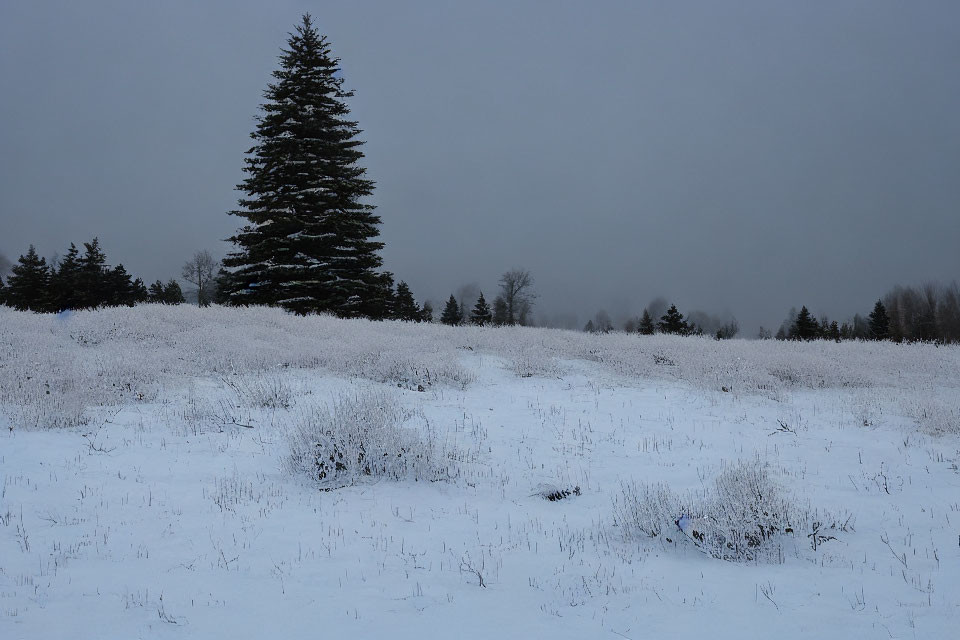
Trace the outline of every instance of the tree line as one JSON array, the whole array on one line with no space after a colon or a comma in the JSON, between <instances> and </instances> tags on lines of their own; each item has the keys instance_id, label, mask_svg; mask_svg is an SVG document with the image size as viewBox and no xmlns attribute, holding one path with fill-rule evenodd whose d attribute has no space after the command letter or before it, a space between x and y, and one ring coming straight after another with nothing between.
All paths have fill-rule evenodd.
<instances>
[{"instance_id":1,"label":"tree line","mask_svg":"<svg viewBox=\"0 0 960 640\"><path fill-rule=\"evenodd\" d=\"M83 243L83 254L73 242L63 258L49 262L38 254L33 244L12 267L6 283L0 277L0 303L20 310L40 312L58 312L69 309L85 309L112 306L130 306L145 302L177 304L185 301L179 284L171 279L166 284L158 280L148 287L141 278L133 278L121 264L110 267L98 239Z\"/></svg>"},{"instance_id":2,"label":"tree line","mask_svg":"<svg viewBox=\"0 0 960 640\"><path fill-rule=\"evenodd\" d=\"M640 317L627 320L623 327L625 332L643 335L652 335L658 333L685 336L696 336L711 335L718 340L734 338L739 332L739 326L735 318L724 319L699 311L692 311L685 317L673 303L668 305L664 298L655 298L644 310ZM583 329L585 332L598 333L608 333L614 330L613 322L605 310L601 310L587 322Z\"/></svg>"},{"instance_id":3,"label":"tree line","mask_svg":"<svg viewBox=\"0 0 960 640\"><path fill-rule=\"evenodd\" d=\"M774 336L781 340L805 340L826 339L838 341L845 340L890 340L896 342L918 342L960 343L960 286L955 282L949 285L928 283L918 287L896 286L877 301L868 316L857 314L851 320L841 323L822 316L817 320L805 305L798 311L792 308ZM770 338L769 332L761 328L760 338Z\"/></svg>"},{"instance_id":4,"label":"tree line","mask_svg":"<svg viewBox=\"0 0 960 640\"><path fill-rule=\"evenodd\" d=\"M533 278L528 270L516 268L503 273L499 281L499 292L492 305L488 303L481 290L471 309L467 310L464 298L459 299L452 293L444 306L440 319L443 324L454 326L464 324L503 326L530 324L532 308L537 296L533 289Z\"/></svg>"}]
</instances>

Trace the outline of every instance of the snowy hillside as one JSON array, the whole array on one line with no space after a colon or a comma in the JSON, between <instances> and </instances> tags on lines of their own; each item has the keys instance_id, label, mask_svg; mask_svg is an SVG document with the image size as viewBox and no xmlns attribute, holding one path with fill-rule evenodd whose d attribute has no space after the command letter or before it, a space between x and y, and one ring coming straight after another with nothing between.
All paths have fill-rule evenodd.
<instances>
[{"instance_id":1,"label":"snowy hillside","mask_svg":"<svg viewBox=\"0 0 960 640\"><path fill-rule=\"evenodd\" d=\"M275 310L146 306L53 317L0 310L0 638L258 638L262 637L667 638L951 637L960 619L960 348L884 343L793 343L580 333L522 328L491 329L294 317Z\"/></svg>"}]
</instances>

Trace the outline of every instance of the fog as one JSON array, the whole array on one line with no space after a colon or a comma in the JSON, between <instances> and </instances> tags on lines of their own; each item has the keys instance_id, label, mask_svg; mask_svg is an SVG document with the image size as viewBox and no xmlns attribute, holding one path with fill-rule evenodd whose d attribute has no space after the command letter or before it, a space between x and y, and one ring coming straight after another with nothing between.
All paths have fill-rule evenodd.
<instances>
[{"instance_id":1,"label":"fog","mask_svg":"<svg viewBox=\"0 0 960 640\"><path fill-rule=\"evenodd\" d=\"M354 117L364 131L365 166L378 187L372 200L382 218L385 267L409 283L418 299L438 302L476 288L492 299L500 273L517 266L531 270L537 286L536 319L577 327L603 308L619 323L660 295L682 309L736 316L746 334L778 326L789 307L804 305L839 319L867 311L893 284L960 278L960 4L953 2L762 2L581 3L207 2L5 2L0 8L0 251L12 260L32 243L47 257L97 235L109 259L148 281L178 276L182 263L198 248L223 256L240 219L229 216L258 105L285 36L308 10L342 62Z\"/></svg>"}]
</instances>

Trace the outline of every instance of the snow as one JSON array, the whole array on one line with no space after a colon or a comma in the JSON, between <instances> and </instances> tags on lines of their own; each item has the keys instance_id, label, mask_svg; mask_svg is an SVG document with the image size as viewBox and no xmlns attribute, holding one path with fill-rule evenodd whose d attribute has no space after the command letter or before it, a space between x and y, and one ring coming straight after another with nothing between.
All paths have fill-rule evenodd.
<instances>
[{"instance_id":1,"label":"snow","mask_svg":"<svg viewBox=\"0 0 960 640\"><path fill-rule=\"evenodd\" d=\"M817 637L950 637L960 618L960 386L960 349L928 345L783 343L617 335L595 336L553 330L465 328L296 317L274 310L148 306L55 317L0 311L0 638L209 637L451 637L478 638ZM797 508L823 521L850 518L813 549L809 528L777 537L775 558L736 562L713 558L676 528L653 538L615 526L615 501L629 498L640 485L662 485L682 500L706 495L724 469L741 462L762 464ZM402 428L434 440L451 470L448 480L352 476L346 486L318 484L289 466L291 433L344 398L372 398L402 410ZM695 524L697 515L678 511L671 519ZM547 489L571 492L561 500L546 500Z\"/></svg>"}]
</instances>

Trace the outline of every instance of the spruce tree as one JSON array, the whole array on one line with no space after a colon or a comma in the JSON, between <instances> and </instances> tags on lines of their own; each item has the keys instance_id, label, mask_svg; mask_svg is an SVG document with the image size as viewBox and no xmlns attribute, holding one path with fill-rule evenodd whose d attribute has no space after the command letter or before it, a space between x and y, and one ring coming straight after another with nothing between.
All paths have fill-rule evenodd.
<instances>
[{"instance_id":1,"label":"spruce tree","mask_svg":"<svg viewBox=\"0 0 960 640\"><path fill-rule=\"evenodd\" d=\"M660 332L664 333L684 335L688 334L691 330L683 316L678 310L675 305L671 305L667 312L662 316L658 326Z\"/></svg>"},{"instance_id":2,"label":"spruce tree","mask_svg":"<svg viewBox=\"0 0 960 640\"><path fill-rule=\"evenodd\" d=\"M890 322L886 309L881 300L877 300L873 310L869 315L869 327L871 336L876 340L886 340L889 336L889 328Z\"/></svg>"},{"instance_id":3,"label":"spruce tree","mask_svg":"<svg viewBox=\"0 0 960 640\"><path fill-rule=\"evenodd\" d=\"M443 324L454 326L460 324L461 318L459 305L454 295L452 293L446 304L440 319Z\"/></svg>"},{"instance_id":4,"label":"spruce tree","mask_svg":"<svg viewBox=\"0 0 960 640\"><path fill-rule=\"evenodd\" d=\"M827 337L837 342L841 342L841 336L840 329L839 325L837 321L832 321L830 325L829 330Z\"/></svg>"},{"instance_id":5,"label":"spruce tree","mask_svg":"<svg viewBox=\"0 0 960 640\"><path fill-rule=\"evenodd\" d=\"M171 279L163 286L162 297L161 301L167 304L175 305L184 303L185 299L183 295L182 290L179 284L176 280Z\"/></svg>"},{"instance_id":6,"label":"spruce tree","mask_svg":"<svg viewBox=\"0 0 960 640\"><path fill-rule=\"evenodd\" d=\"M142 279L138 277L134 281L132 285L132 304L139 304L148 301L149 295L147 288Z\"/></svg>"},{"instance_id":7,"label":"spruce tree","mask_svg":"<svg viewBox=\"0 0 960 640\"><path fill-rule=\"evenodd\" d=\"M49 282L49 270L45 258L39 257L34 246L30 245L27 254L20 256L17 264L13 266L12 273L8 278L6 293L6 301L8 305L23 311L27 310L40 312L49 311L50 303L48 296Z\"/></svg>"},{"instance_id":8,"label":"spruce tree","mask_svg":"<svg viewBox=\"0 0 960 640\"><path fill-rule=\"evenodd\" d=\"M424 303L423 308L421 314L421 321L428 323L433 323L433 308L431 303L428 301Z\"/></svg>"},{"instance_id":9,"label":"spruce tree","mask_svg":"<svg viewBox=\"0 0 960 640\"><path fill-rule=\"evenodd\" d=\"M655 326L652 318L648 310L645 309L642 317L638 326L638 332L643 335L653 335L655 331Z\"/></svg>"},{"instance_id":10,"label":"spruce tree","mask_svg":"<svg viewBox=\"0 0 960 640\"><path fill-rule=\"evenodd\" d=\"M418 322L422 320L422 313L413 296L409 287L403 280L397 286L394 304L394 312L393 317L399 320L406 321Z\"/></svg>"},{"instance_id":11,"label":"spruce tree","mask_svg":"<svg viewBox=\"0 0 960 640\"><path fill-rule=\"evenodd\" d=\"M118 264L115 268L105 273L106 289L104 304L111 306L133 306L134 302L134 287L130 275L125 269L122 264Z\"/></svg>"},{"instance_id":12,"label":"spruce tree","mask_svg":"<svg viewBox=\"0 0 960 640\"><path fill-rule=\"evenodd\" d=\"M148 301L152 303L165 303L164 294L164 286L160 279L151 284L148 290Z\"/></svg>"},{"instance_id":13,"label":"spruce tree","mask_svg":"<svg viewBox=\"0 0 960 640\"><path fill-rule=\"evenodd\" d=\"M85 252L79 261L78 284L78 308L96 308L107 303L109 296L109 286L105 267L106 257L100 247L99 240L95 237L90 243L84 243Z\"/></svg>"},{"instance_id":14,"label":"spruce tree","mask_svg":"<svg viewBox=\"0 0 960 640\"><path fill-rule=\"evenodd\" d=\"M482 292L480 292L479 296L470 316L471 322L479 326L483 326L491 322L492 318L492 313L489 304L486 302Z\"/></svg>"},{"instance_id":15,"label":"spruce tree","mask_svg":"<svg viewBox=\"0 0 960 640\"><path fill-rule=\"evenodd\" d=\"M375 274L375 286L370 289L367 298L363 300L362 313L356 314L376 320L384 320L394 318L396 311L396 297L393 274L389 271Z\"/></svg>"},{"instance_id":16,"label":"spruce tree","mask_svg":"<svg viewBox=\"0 0 960 640\"><path fill-rule=\"evenodd\" d=\"M76 309L82 307L81 280L81 269L79 252L75 244L71 243L66 255L60 262L55 272L51 272L51 281L50 285L53 310L58 311L66 309Z\"/></svg>"},{"instance_id":17,"label":"spruce tree","mask_svg":"<svg viewBox=\"0 0 960 640\"><path fill-rule=\"evenodd\" d=\"M230 293L232 289L230 280L231 276L230 272L221 267L215 279L214 284L213 303L221 305L228 305L232 303Z\"/></svg>"},{"instance_id":18,"label":"spruce tree","mask_svg":"<svg viewBox=\"0 0 960 640\"><path fill-rule=\"evenodd\" d=\"M0 277L0 306L5 305L6 303L6 289L2 277Z\"/></svg>"},{"instance_id":19,"label":"spruce tree","mask_svg":"<svg viewBox=\"0 0 960 640\"><path fill-rule=\"evenodd\" d=\"M375 270L381 265L378 218L362 199L372 193L373 185L358 162L362 159L357 123L348 119L349 110L345 100L354 94L344 89L338 58L333 57L328 40L317 32L308 13L290 36L280 59L280 69L272 73L275 81L268 86L245 167L247 177L238 188L247 194L232 213L248 221L231 239L237 248L224 262L231 270L231 297L236 303L278 305L297 313L331 312L341 316L374 316L382 313L383 282Z\"/></svg>"},{"instance_id":20,"label":"spruce tree","mask_svg":"<svg viewBox=\"0 0 960 640\"><path fill-rule=\"evenodd\" d=\"M803 305L796 318L794 336L798 340L814 340L817 336L819 328L817 322L806 307Z\"/></svg>"}]
</instances>

